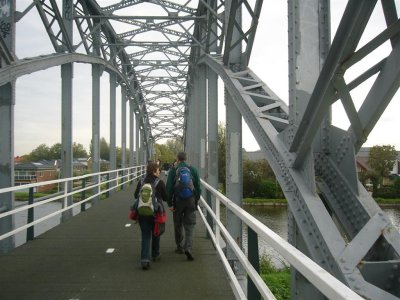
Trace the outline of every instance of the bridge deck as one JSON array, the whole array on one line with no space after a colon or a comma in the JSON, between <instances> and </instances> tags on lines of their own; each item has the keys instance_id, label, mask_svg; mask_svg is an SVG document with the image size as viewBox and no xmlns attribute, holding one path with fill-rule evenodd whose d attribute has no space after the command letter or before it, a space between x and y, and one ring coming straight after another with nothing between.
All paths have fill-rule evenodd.
<instances>
[{"instance_id":1,"label":"bridge deck","mask_svg":"<svg viewBox=\"0 0 400 300\"><path fill-rule=\"evenodd\" d=\"M161 239L161 248L162 256L160 261L152 263L149 271L142 271L139 262L140 252L140 231L139 226L127 218L128 210L134 190L132 185L96 206L39 236L35 240L22 245L6 255L0 256L0 299L159 299L234 299L227 277L210 240L205 238L205 228L199 217L196 229L193 253L196 259L192 262L187 261L186 256L174 253L175 245L173 235L172 214L168 215L166 232ZM105 253L108 248L116 249L112 254ZM125 226L131 223L131 227Z\"/></svg>"}]
</instances>

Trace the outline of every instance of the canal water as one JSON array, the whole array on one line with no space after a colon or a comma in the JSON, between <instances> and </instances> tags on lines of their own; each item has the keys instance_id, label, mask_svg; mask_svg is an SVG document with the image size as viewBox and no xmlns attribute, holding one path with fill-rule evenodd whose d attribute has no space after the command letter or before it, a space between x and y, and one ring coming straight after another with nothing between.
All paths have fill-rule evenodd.
<instances>
[{"instance_id":1,"label":"canal water","mask_svg":"<svg viewBox=\"0 0 400 300\"><path fill-rule=\"evenodd\" d=\"M35 237L60 224L61 218L61 213L39 223L34 226L34 231ZM34 211L35 221L59 210L62 208L61 203L57 202L47 203L47 204L36 207ZM15 228L22 226L27 224L27 220L28 210L23 211L15 215ZM23 230L15 235L15 246L17 247L25 243L26 239L27 231ZM80 213L80 206L77 206L72 209L74 216ZM90 208L90 203L86 204L86 208ZM15 205L18 206L22 204L18 203Z\"/></svg>"},{"instance_id":2,"label":"canal water","mask_svg":"<svg viewBox=\"0 0 400 300\"><path fill-rule=\"evenodd\" d=\"M286 240L288 236L288 212L286 206L244 206L245 210L255 217L264 224L280 236ZM287 263L278 253L263 240L259 240L259 255L268 255L271 260L276 267L280 268L286 265ZM400 230L400 207L384 207L382 209L387 215L396 228ZM245 249L247 246L247 231L243 229L243 242Z\"/></svg>"},{"instance_id":3,"label":"canal water","mask_svg":"<svg viewBox=\"0 0 400 300\"><path fill-rule=\"evenodd\" d=\"M284 239L287 240L288 232L288 227L287 220L288 214L286 206L245 206L244 209ZM271 247L265 241L260 239L259 242L259 254L268 256L276 267L280 268L287 264L283 258ZM45 221L35 225L35 236L39 235L59 224L60 222L61 215L59 214ZM45 205L35 209L35 220L56 211L61 208L61 203L49 203ZM383 208L393 224L400 230L400 207L394 208ZM16 227L26 224L27 216L27 211L22 212L17 214L15 220ZM15 238L16 248L26 242L26 230L16 234ZM243 245L244 249L247 249L247 231L244 227L243 234ZM79 214L80 209L79 205L73 209L73 215ZM89 207L90 203L86 206Z\"/></svg>"}]
</instances>

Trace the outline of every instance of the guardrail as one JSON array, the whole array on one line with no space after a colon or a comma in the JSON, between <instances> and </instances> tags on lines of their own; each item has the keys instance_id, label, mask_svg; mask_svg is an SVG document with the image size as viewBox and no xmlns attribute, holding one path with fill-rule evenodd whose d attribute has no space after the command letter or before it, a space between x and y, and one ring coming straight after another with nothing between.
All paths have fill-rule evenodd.
<instances>
[{"instance_id":1,"label":"guardrail","mask_svg":"<svg viewBox=\"0 0 400 300\"><path fill-rule=\"evenodd\" d=\"M248 227L249 232L248 235L255 234L260 238L264 240L272 247L283 257L312 284L323 294L330 299L364 299L308 257L240 207L234 203L203 180L201 180L202 187L207 191L207 198L215 198L215 211L208 205L202 196L200 201L201 205L206 211L207 217L200 206L198 210L205 224L226 271L232 283L233 290L237 299L248 299L233 271L227 259L221 246L222 237L233 251L247 273L253 284L263 299L276 299L255 268L246 255L231 236L221 221L220 210L221 203L245 223ZM211 217L213 222L211 225L206 221Z\"/></svg>"},{"instance_id":2,"label":"guardrail","mask_svg":"<svg viewBox=\"0 0 400 300\"><path fill-rule=\"evenodd\" d=\"M91 200L104 194L108 195L111 190L115 190L119 187L129 183L145 174L146 168L144 165L120 169L87 174L80 176L24 185L0 189L0 196L5 193L14 192L30 189L31 199L26 205L21 205L11 210L7 210L6 207L0 207L0 219L24 211L28 209L27 224L0 235L0 240L7 238L27 229L29 234L29 230L33 230L33 226L59 214L67 211L79 205L83 205ZM39 219L35 220L32 215L34 208L51 202L63 200L63 204L62 208ZM33 200L33 188L51 184L60 184L63 186L62 191L54 194ZM82 199L69 205L67 199L79 193ZM82 187L68 188L78 181L83 181ZM84 192L88 190L97 191L86 197ZM85 184L87 179L94 179L92 184ZM105 185L104 189L99 188Z\"/></svg>"},{"instance_id":3,"label":"guardrail","mask_svg":"<svg viewBox=\"0 0 400 300\"><path fill-rule=\"evenodd\" d=\"M222 239L229 245L242 265L259 294L263 299L276 299L256 270L254 261L251 262L229 233L221 221L221 203L244 222L247 226L249 231L248 236L255 234L259 238L263 239L283 257L325 296L331 299L364 299L357 294L305 255L244 210L238 206L203 180L201 180L202 187L207 191L207 198L212 197L215 201L215 211L207 204L202 196L198 210L231 282L234 293L237 299L248 299L224 253L221 243ZM84 175L70 178L49 181L26 185L0 189L0 194L17 191L28 188L34 188L41 185L56 184L63 184L64 188L62 192L37 199L33 202L8 211L4 207L0 207L0 219L26 210L32 210L38 206L63 199L64 203L63 208L36 220L28 216L27 224L12 230L0 236L0 240L7 238L48 219L85 203L97 197L132 181L145 174L145 165ZM78 193L84 194L86 190L97 188L97 192L68 206L67 198ZM68 185L80 180L84 182L89 178L95 178L94 183L89 185L82 184L82 187L72 189L68 192ZM100 190L100 185L107 185L106 189ZM211 218L212 222L211 227L207 219ZM203 213L202 207L206 212L207 216ZM109 178L102 181L101 178Z\"/></svg>"}]
</instances>

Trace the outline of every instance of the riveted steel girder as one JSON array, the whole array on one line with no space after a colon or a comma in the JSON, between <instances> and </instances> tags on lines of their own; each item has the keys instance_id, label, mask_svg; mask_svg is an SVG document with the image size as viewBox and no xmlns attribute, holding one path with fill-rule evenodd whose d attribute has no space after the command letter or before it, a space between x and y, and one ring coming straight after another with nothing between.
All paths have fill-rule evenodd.
<instances>
[{"instance_id":1,"label":"riveted steel girder","mask_svg":"<svg viewBox=\"0 0 400 300\"><path fill-rule=\"evenodd\" d=\"M197 133L194 124L201 124L201 117L193 115L203 99L204 73L203 62L222 79L233 103L252 131L276 175L290 206L293 232L292 241L314 260L361 295L373 299L394 299L400 297L399 279L400 239L398 232L358 180L355 164L355 155L369 135L398 89L400 82L400 21L394 0L348 1L337 31L331 43L329 0L289 0L289 105L285 104L248 66L261 12L262 0L251 1L243 0L222 1L218 0L200 0L195 7L190 7L188 2L157 0L132 0L116 1L74 0L66 19L73 20L77 34L73 40L67 29L56 0L37 0L35 4L56 54L28 59L17 59L12 50L8 49L0 38L0 53L5 64L0 69L0 85L5 85L20 76L53 66L76 62L97 64L119 77L112 83L126 86L126 100L131 102L130 112L135 114L137 135L148 156L152 153L151 145L158 139L179 138L190 144L194 154L204 146L194 147L204 133ZM360 42L374 9L381 9L386 22L386 28L361 46ZM376 59L370 67L349 81L346 76L348 71L368 57L381 46L389 44L390 48L384 58ZM330 123L331 106L340 100L351 126L346 130L337 128ZM368 80L373 82L358 109L352 91ZM141 5L152 5L151 15L139 13ZM247 22L241 22L243 12L248 17ZM137 162L142 154L136 152Z\"/></svg>"}]
</instances>

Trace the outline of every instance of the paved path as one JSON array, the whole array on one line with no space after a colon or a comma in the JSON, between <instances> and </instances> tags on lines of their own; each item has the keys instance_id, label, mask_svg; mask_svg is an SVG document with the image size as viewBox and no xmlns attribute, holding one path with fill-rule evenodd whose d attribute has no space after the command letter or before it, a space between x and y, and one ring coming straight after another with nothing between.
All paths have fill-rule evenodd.
<instances>
[{"instance_id":1,"label":"paved path","mask_svg":"<svg viewBox=\"0 0 400 300\"><path fill-rule=\"evenodd\" d=\"M172 216L169 212L166 232L161 239L161 248L162 256L160 261L152 263L150 270L144 271L140 268L139 260L140 252L140 233L139 226L127 218L129 207L133 193L133 185L116 194L59 226L52 229L32 241L17 248L7 255L0 256L0 299L4 300L13 299L17 300L28 299L62 299L66 300L79 299L228 299L234 299L227 277L210 240L205 237L205 227L198 215L193 252L195 260L191 262L186 260L186 256L174 253L175 245L173 235ZM107 249L114 249L113 253L107 253Z\"/></svg>"}]
</instances>

